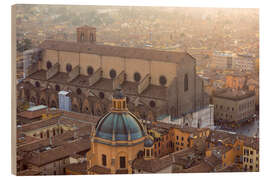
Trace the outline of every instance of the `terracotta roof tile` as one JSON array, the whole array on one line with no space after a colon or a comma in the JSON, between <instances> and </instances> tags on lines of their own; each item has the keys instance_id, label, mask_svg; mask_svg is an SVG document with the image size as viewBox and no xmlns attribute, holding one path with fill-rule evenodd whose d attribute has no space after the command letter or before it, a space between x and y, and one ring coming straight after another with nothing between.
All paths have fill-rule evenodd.
<instances>
[{"instance_id":1,"label":"terracotta roof tile","mask_svg":"<svg viewBox=\"0 0 270 180\"><path fill-rule=\"evenodd\" d=\"M66 171L70 171L75 172L79 174L86 175L87 173L87 163L86 161L82 163L76 163L76 164L74 163L70 164L65 167L66 169Z\"/></svg>"},{"instance_id":2,"label":"terracotta roof tile","mask_svg":"<svg viewBox=\"0 0 270 180\"><path fill-rule=\"evenodd\" d=\"M149 60L159 61L163 61L177 63L181 63L181 61L184 57L189 56L191 56L186 52L180 52L162 51L150 49L145 49L126 47L113 46L105 45L100 45L93 43L81 43L65 41L50 40L46 40L41 43L39 47L45 49L57 50L73 52L89 53L94 54L106 56L110 56L123 57L128 59L131 58L135 58Z\"/></svg>"},{"instance_id":3,"label":"terracotta roof tile","mask_svg":"<svg viewBox=\"0 0 270 180\"><path fill-rule=\"evenodd\" d=\"M149 160L145 160L144 158L135 159L133 163L133 167L137 169L139 169L147 172L154 173L155 173L165 168L169 167L173 163L172 161L172 157L168 155L166 156L161 158L157 158Z\"/></svg>"},{"instance_id":4,"label":"terracotta roof tile","mask_svg":"<svg viewBox=\"0 0 270 180\"><path fill-rule=\"evenodd\" d=\"M93 172L99 174L111 174L111 170L108 168L102 167L97 165L92 167L88 170L91 172Z\"/></svg>"}]
</instances>

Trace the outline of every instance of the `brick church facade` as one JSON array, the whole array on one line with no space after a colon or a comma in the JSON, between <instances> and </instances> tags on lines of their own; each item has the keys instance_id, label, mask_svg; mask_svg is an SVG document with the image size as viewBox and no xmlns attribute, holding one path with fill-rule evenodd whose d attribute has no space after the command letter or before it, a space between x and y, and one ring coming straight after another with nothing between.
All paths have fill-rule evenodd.
<instances>
[{"instance_id":1,"label":"brick church facade","mask_svg":"<svg viewBox=\"0 0 270 180\"><path fill-rule=\"evenodd\" d=\"M77 42L49 40L45 40L32 55L34 61L25 72L26 78L17 85L17 93L18 99L23 99L38 104L42 104L52 107L59 107L58 96L60 90L70 91L72 111L86 113L100 116L108 111L111 105L111 98L113 93L116 88L121 87L126 96L129 110L140 118L154 120L163 115L171 115L173 118L180 117L186 113L193 112L208 105L208 98L203 90L203 82L196 74L196 60L186 52L171 52L148 49L133 48L104 45L96 42L96 28L85 26L77 28Z\"/></svg>"}]
</instances>

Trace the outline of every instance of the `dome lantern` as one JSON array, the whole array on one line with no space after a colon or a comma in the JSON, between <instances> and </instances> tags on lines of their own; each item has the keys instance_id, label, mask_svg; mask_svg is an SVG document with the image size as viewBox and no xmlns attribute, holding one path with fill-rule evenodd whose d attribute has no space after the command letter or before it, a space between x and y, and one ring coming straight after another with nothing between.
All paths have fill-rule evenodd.
<instances>
[{"instance_id":1,"label":"dome lantern","mask_svg":"<svg viewBox=\"0 0 270 180\"><path fill-rule=\"evenodd\" d=\"M114 93L113 95L112 102L112 111L128 111L127 107L126 98L123 94L121 88L117 88Z\"/></svg>"}]
</instances>

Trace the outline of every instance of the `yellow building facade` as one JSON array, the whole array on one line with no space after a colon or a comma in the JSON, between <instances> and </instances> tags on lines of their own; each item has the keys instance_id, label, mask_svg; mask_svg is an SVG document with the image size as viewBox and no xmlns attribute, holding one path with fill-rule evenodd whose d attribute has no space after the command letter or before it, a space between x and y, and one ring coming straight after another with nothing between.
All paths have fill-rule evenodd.
<instances>
[{"instance_id":1,"label":"yellow building facade","mask_svg":"<svg viewBox=\"0 0 270 180\"><path fill-rule=\"evenodd\" d=\"M112 103L112 107L111 111L101 118L93 130L91 141L91 150L87 154L87 166L88 174L102 174L106 172L110 174L123 174L132 173L132 163L139 155L144 153L145 142L147 135L145 130L143 126L139 120L133 114L128 111L126 101L126 97L123 96L122 92L118 89L113 95Z\"/></svg>"}]
</instances>

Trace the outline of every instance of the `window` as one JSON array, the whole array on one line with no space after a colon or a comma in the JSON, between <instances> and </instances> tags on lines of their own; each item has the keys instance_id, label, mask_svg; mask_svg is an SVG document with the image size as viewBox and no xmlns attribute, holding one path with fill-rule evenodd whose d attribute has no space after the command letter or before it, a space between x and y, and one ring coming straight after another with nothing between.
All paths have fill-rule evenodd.
<instances>
[{"instance_id":1,"label":"window","mask_svg":"<svg viewBox=\"0 0 270 180\"><path fill-rule=\"evenodd\" d=\"M184 91L188 91L188 74L185 74L184 81Z\"/></svg>"},{"instance_id":2,"label":"window","mask_svg":"<svg viewBox=\"0 0 270 180\"><path fill-rule=\"evenodd\" d=\"M253 151L250 151L250 154L253 155Z\"/></svg>"},{"instance_id":3,"label":"window","mask_svg":"<svg viewBox=\"0 0 270 180\"><path fill-rule=\"evenodd\" d=\"M49 61L48 60L46 64L48 70L49 69L52 67L52 63Z\"/></svg>"},{"instance_id":4,"label":"window","mask_svg":"<svg viewBox=\"0 0 270 180\"><path fill-rule=\"evenodd\" d=\"M111 72L109 73L111 78L114 79L116 76L116 71L113 69L109 71Z\"/></svg>"},{"instance_id":5,"label":"window","mask_svg":"<svg viewBox=\"0 0 270 180\"><path fill-rule=\"evenodd\" d=\"M106 155L102 154L102 165L105 166L107 165Z\"/></svg>"},{"instance_id":6,"label":"window","mask_svg":"<svg viewBox=\"0 0 270 180\"><path fill-rule=\"evenodd\" d=\"M101 92L100 91L99 96L102 100L103 99L105 95L103 94L105 93Z\"/></svg>"},{"instance_id":7,"label":"window","mask_svg":"<svg viewBox=\"0 0 270 180\"><path fill-rule=\"evenodd\" d=\"M59 85L55 85L55 89L56 91L60 91L60 86Z\"/></svg>"},{"instance_id":8,"label":"window","mask_svg":"<svg viewBox=\"0 0 270 180\"><path fill-rule=\"evenodd\" d=\"M90 33L90 41L93 41L94 40L94 36L93 33Z\"/></svg>"},{"instance_id":9,"label":"window","mask_svg":"<svg viewBox=\"0 0 270 180\"><path fill-rule=\"evenodd\" d=\"M141 75L137 72L135 72L134 75L134 80L137 82L139 82L141 78Z\"/></svg>"},{"instance_id":10,"label":"window","mask_svg":"<svg viewBox=\"0 0 270 180\"><path fill-rule=\"evenodd\" d=\"M250 159L250 163L253 163L253 159Z\"/></svg>"},{"instance_id":11,"label":"window","mask_svg":"<svg viewBox=\"0 0 270 180\"><path fill-rule=\"evenodd\" d=\"M149 157L150 156L150 152L148 148L146 151L146 156Z\"/></svg>"},{"instance_id":12,"label":"window","mask_svg":"<svg viewBox=\"0 0 270 180\"><path fill-rule=\"evenodd\" d=\"M159 80L160 84L164 86L165 84L166 86L167 81L166 77L162 75L163 76L160 76Z\"/></svg>"},{"instance_id":13,"label":"window","mask_svg":"<svg viewBox=\"0 0 270 180\"><path fill-rule=\"evenodd\" d=\"M156 104L154 101L150 101L149 103L150 107L154 108Z\"/></svg>"},{"instance_id":14,"label":"window","mask_svg":"<svg viewBox=\"0 0 270 180\"><path fill-rule=\"evenodd\" d=\"M126 162L125 157L120 157L120 168L126 168Z\"/></svg>"},{"instance_id":15,"label":"window","mask_svg":"<svg viewBox=\"0 0 270 180\"><path fill-rule=\"evenodd\" d=\"M40 83L37 81L36 80L35 85L36 87L40 87Z\"/></svg>"},{"instance_id":16,"label":"window","mask_svg":"<svg viewBox=\"0 0 270 180\"><path fill-rule=\"evenodd\" d=\"M176 137L177 141L179 138L177 135Z\"/></svg>"},{"instance_id":17,"label":"window","mask_svg":"<svg viewBox=\"0 0 270 180\"><path fill-rule=\"evenodd\" d=\"M76 91L78 95L80 95L82 91L81 91L80 87L79 89L78 87Z\"/></svg>"},{"instance_id":18,"label":"window","mask_svg":"<svg viewBox=\"0 0 270 180\"><path fill-rule=\"evenodd\" d=\"M184 137L182 137L181 140L184 141Z\"/></svg>"},{"instance_id":19,"label":"window","mask_svg":"<svg viewBox=\"0 0 270 180\"><path fill-rule=\"evenodd\" d=\"M67 64L66 66L66 70L68 73L72 71L72 65L71 64Z\"/></svg>"},{"instance_id":20,"label":"window","mask_svg":"<svg viewBox=\"0 0 270 180\"><path fill-rule=\"evenodd\" d=\"M94 71L93 67L89 66L87 69L87 71L88 75L92 75Z\"/></svg>"}]
</instances>

